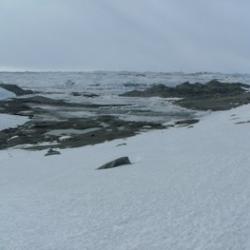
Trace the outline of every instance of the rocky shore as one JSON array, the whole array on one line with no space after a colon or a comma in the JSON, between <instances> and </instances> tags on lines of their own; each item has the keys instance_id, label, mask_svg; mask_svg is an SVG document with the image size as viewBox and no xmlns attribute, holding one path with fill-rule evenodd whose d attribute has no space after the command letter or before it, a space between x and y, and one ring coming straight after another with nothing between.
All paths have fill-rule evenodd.
<instances>
[{"instance_id":1,"label":"rocky shore","mask_svg":"<svg viewBox=\"0 0 250 250\"><path fill-rule=\"evenodd\" d=\"M69 148L95 144L110 140L132 136L142 131L153 129L161 129L167 127L160 123L128 121L120 119L114 115L109 115L101 114L101 110L109 109L117 107L128 106L130 105L114 104L75 103L59 99L54 99L40 95L36 95L31 91L22 90L19 86L4 85L9 91L13 91L15 94L19 93L20 98L14 98L0 101L0 113L30 117L30 121L15 128L10 128L0 131L0 149L18 146L22 148L36 150L56 148ZM88 111L95 112L100 114L86 117L86 116L73 117L70 115L79 112L86 112ZM94 98L94 95L89 95L88 98Z\"/></svg>"},{"instance_id":2,"label":"rocky shore","mask_svg":"<svg viewBox=\"0 0 250 250\"><path fill-rule=\"evenodd\" d=\"M30 117L29 121L22 125L12 128L5 129L0 131L0 149L12 147L19 147L32 150L60 148L69 148L100 143L109 140L129 137L141 132L153 129L161 129L173 126L192 126L200 120L196 118L196 113L187 109L199 110L211 110L213 111L230 109L250 102L249 86L241 83L224 83L214 80L204 84L197 83L191 84L187 82L175 87L168 87L164 85L154 85L144 90L134 90L121 95L122 97L135 98L133 97L147 98L151 97L172 98L169 102L177 106L186 108L187 112L181 113L175 121L169 124L163 122L149 121L135 121L123 119L115 113L117 109L124 110L130 114L137 116L140 112L149 115L157 115L149 110L131 110L129 100L124 104L119 103L113 104L102 104L95 102L75 102L46 96L44 93L40 93L30 90L25 90L16 85L6 84L1 84L0 87L12 92L18 97L0 101L0 113ZM100 96L93 93L78 92L74 91L72 96L94 99ZM89 112L89 116L80 115L78 117L71 114ZM114 114L107 115L105 111L113 110ZM162 107L164 110L164 103Z\"/></svg>"},{"instance_id":3,"label":"rocky shore","mask_svg":"<svg viewBox=\"0 0 250 250\"><path fill-rule=\"evenodd\" d=\"M241 105L250 103L250 86L245 84L239 83L224 83L216 80L212 80L205 84L197 83L192 84L188 82L178 85L175 87L168 87L161 84L153 86L143 91L134 90L123 94L120 96L139 97L154 97L156 96L164 98L181 98L173 103L189 109L202 110L210 110L214 111L221 110L226 110L237 107Z\"/></svg>"}]
</instances>

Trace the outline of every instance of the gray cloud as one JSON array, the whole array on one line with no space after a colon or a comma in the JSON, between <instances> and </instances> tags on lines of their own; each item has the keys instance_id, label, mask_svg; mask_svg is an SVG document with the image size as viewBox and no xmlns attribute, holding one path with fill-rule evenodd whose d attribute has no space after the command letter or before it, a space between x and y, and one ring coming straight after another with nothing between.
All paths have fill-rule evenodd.
<instances>
[{"instance_id":1,"label":"gray cloud","mask_svg":"<svg viewBox=\"0 0 250 250\"><path fill-rule=\"evenodd\" d=\"M186 71L212 71L235 72L249 72L250 64L250 35L248 31L250 2L246 0L212 0L208 1L196 0L185 1L181 0L48 0L39 1L28 0L0 0L0 68L10 68L52 70L84 70L93 69L116 70Z\"/></svg>"}]
</instances>

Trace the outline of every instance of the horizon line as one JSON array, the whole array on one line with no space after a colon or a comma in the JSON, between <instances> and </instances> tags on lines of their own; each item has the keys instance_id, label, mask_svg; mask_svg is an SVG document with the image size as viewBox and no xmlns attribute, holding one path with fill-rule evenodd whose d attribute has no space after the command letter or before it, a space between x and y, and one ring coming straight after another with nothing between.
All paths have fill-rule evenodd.
<instances>
[{"instance_id":1,"label":"horizon line","mask_svg":"<svg viewBox=\"0 0 250 250\"><path fill-rule=\"evenodd\" d=\"M234 72L206 71L179 71L163 71L140 70L106 70L102 69L74 70L69 69L63 70L64 69L53 70L45 69L47 70L37 69L1 69L0 67L0 73L90 73L105 72L116 73L120 72L139 73L153 73L174 74L213 74L238 75L236 74L245 75L249 75L250 73L242 72Z\"/></svg>"}]
</instances>

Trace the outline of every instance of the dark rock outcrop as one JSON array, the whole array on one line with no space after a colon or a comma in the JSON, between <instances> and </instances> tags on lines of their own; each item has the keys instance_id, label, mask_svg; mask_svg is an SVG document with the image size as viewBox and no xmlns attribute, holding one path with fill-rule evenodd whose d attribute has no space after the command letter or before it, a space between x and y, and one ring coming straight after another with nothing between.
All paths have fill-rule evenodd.
<instances>
[{"instance_id":1,"label":"dark rock outcrop","mask_svg":"<svg viewBox=\"0 0 250 250\"><path fill-rule=\"evenodd\" d=\"M120 96L143 97L152 97L156 96L163 97L179 97L179 98L203 96L223 96L239 94L246 92L245 88L250 88L250 86L245 84L239 83L224 83L217 80L213 80L205 84L197 83L192 84L188 82L178 85L175 87L168 87L162 84L155 85L143 91L134 90L123 94Z\"/></svg>"},{"instance_id":2,"label":"dark rock outcrop","mask_svg":"<svg viewBox=\"0 0 250 250\"><path fill-rule=\"evenodd\" d=\"M17 95L18 96L33 94L34 92L31 90L25 90L20 87L19 86L14 84L10 84L0 83L0 87Z\"/></svg>"},{"instance_id":3,"label":"dark rock outcrop","mask_svg":"<svg viewBox=\"0 0 250 250\"><path fill-rule=\"evenodd\" d=\"M175 87L168 87L162 84L155 85L143 91L134 90L123 94L122 96L135 97L152 97L156 96L164 98L169 98L174 97L183 99L174 101L174 103L185 108L197 110L210 110L214 111L221 110L226 110L237 107L241 105L250 103L250 86L245 84L239 83L224 83L217 80L212 80L205 84L197 83L192 84L188 82L178 85Z\"/></svg>"},{"instance_id":4,"label":"dark rock outcrop","mask_svg":"<svg viewBox=\"0 0 250 250\"><path fill-rule=\"evenodd\" d=\"M43 96L37 95L34 96L25 98L23 98L21 99L22 103L31 103L36 104L53 105L60 106L65 105L65 101L61 100L54 99Z\"/></svg>"},{"instance_id":5,"label":"dark rock outcrop","mask_svg":"<svg viewBox=\"0 0 250 250\"><path fill-rule=\"evenodd\" d=\"M176 122L175 125L192 125L197 123L200 121L197 119L189 119L185 120L181 120Z\"/></svg>"},{"instance_id":6,"label":"dark rock outcrop","mask_svg":"<svg viewBox=\"0 0 250 250\"><path fill-rule=\"evenodd\" d=\"M58 151L53 149L49 149L47 153L44 155L47 156L58 155L62 154Z\"/></svg>"},{"instance_id":7,"label":"dark rock outcrop","mask_svg":"<svg viewBox=\"0 0 250 250\"><path fill-rule=\"evenodd\" d=\"M102 170L114 168L126 165L131 165L131 163L128 157L123 157L119 158L113 161L107 163L98 168L97 170Z\"/></svg>"},{"instance_id":8,"label":"dark rock outcrop","mask_svg":"<svg viewBox=\"0 0 250 250\"><path fill-rule=\"evenodd\" d=\"M249 91L244 93L240 94L220 96L195 97L191 98L186 98L177 101L174 103L185 108L196 110L201 110L205 111L209 110L214 111L220 111L227 110L238 107L242 105L249 104L250 102L250 95Z\"/></svg>"},{"instance_id":9,"label":"dark rock outcrop","mask_svg":"<svg viewBox=\"0 0 250 250\"><path fill-rule=\"evenodd\" d=\"M152 129L162 129L166 127L160 123L140 122L134 122L121 120L113 116L104 116L81 118L73 118L55 119L57 120L49 119L47 120L42 117L38 119L39 110L30 110L34 116L30 121L15 128L0 131L0 150L3 149L20 145L25 145L30 144L30 146L25 149L37 150L41 150L53 148L59 149L80 147L88 145L92 145L116 139L129 137L135 135L144 129L145 126L150 127ZM61 140L61 136L68 136L66 140ZM41 115L47 115L48 113L41 113ZM45 141L46 145L42 145ZM57 143L52 145L53 142Z\"/></svg>"},{"instance_id":10,"label":"dark rock outcrop","mask_svg":"<svg viewBox=\"0 0 250 250\"><path fill-rule=\"evenodd\" d=\"M90 98L100 97L98 96L100 95L92 93L78 92L72 92L71 94L74 96L78 97L79 96Z\"/></svg>"}]
</instances>

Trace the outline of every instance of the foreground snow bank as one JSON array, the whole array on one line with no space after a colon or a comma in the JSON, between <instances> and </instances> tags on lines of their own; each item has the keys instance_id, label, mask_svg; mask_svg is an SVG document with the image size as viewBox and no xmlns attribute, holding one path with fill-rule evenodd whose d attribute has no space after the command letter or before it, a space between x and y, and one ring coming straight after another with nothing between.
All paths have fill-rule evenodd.
<instances>
[{"instance_id":1,"label":"foreground snow bank","mask_svg":"<svg viewBox=\"0 0 250 250\"><path fill-rule=\"evenodd\" d=\"M0 100L9 99L10 98L14 98L15 96L15 94L0 87Z\"/></svg>"},{"instance_id":2,"label":"foreground snow bank","mask_svg":"<svg viewBox=\"0 0 250 250\"><path fill-rule=\"evenodd\" d=\"M5 114L0 114L0 131L4 129L17 127L17 126L21 125L25 123L29 120L29 118L21 116Z\"/></svg>"},{"instance_id":3,"label":"foreground snow bank","mask_svg":"<svg viewBox=\"0 0 250 250\"><path fill-rule=\"evenodd\" d=\"M175 128L167 130L150 132L125 140L128 145L116 147L125 141L119 140L94 146L62 151L61 156L44 157L44 152L30 152L15 150L0 151L0 243L1 249L41 249L45 250L56 249L77 249L106 250L148 249L152 250L179 249L250 249L250 153L250 123L236 123L250 120L250 105L229 111L213 113L191 128ZM134 165L103 171L95 171L96 167L121 156L129 156Z\"/></svg>"}]
</instances>

